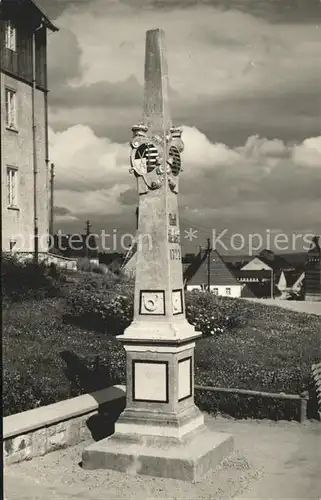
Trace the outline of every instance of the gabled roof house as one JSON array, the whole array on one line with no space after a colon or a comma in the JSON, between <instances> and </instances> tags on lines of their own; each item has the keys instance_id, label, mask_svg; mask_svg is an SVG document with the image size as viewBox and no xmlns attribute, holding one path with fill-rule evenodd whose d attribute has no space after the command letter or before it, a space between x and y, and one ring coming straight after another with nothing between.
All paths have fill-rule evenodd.
<instances>
[{"instance_id":1,"label":"gabled roof house","mask_svg":"<svg viewBox=\"0 0 321 500\"><path fill-rule=\"evenodd\" d=\"M244 286L239 282L228 268L220 255L216 250L201 250L196 256L193 262L187 266L183 273L185 286L188 291L197 290L208 290L208 283L210 280L210 291L217 295L223 296L240 297Z\"/></svg>"},{"instance_id":2,"label":"gabled roof house","mask_svg":"<svg viewBox=\"0 0 321 500\"><path fill-rule=\"evenodd\" d=\"M241 271L257 271L261 270L272 271L287 270L291 269L291 265L282 257L273 253L273 252L268 250L264 250L257 256L253 257L253 259L246 264L241 268Z\"/></svg>"},{"instance_id":3,"label":"gabled roof house","mask_svg":"<svg viewBox=\"0 0 321 500\"><path fill-rule=\"evenodd\" d=\"M320 245L321 241L321 236L314 236L311 246L308 252L306 261L305 266L305 300L316 301L321 301L321 249Z\"/></svg>"}]
</instances>

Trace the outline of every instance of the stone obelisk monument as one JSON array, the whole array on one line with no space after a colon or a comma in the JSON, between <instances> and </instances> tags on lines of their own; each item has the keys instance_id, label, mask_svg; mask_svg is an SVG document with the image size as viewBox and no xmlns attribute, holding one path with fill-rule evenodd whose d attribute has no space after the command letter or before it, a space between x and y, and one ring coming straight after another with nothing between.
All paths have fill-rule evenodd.
<instances>
[{"instance_id":1,"label":"stone obelisk monument","mask_svg":"<svg viewBox=\"0 0 321 500\"><path fill-rule=\"evenodd\" d=\"M131 172L136 176L139 201L138 234L134 312L133 322L118 339L122 342L126 351L126 408L115 425L115 432L112 436L90 446L83 452L83 466L88 469L103 468L148 475L168 477L186 480L194 480L218 464L233 448L232 436L210 432L204 424L204 417L194 403L194 354L195 340L201 336L186 320L185 310L178 209L178 181L181 169L181 154L183 147L180 128L173 127L170 115L168 93L169 86L164 31L157 29L146 32L145 84L143 122L132 127L133 135L131 143Z\"/></svg>"}]
</instances>

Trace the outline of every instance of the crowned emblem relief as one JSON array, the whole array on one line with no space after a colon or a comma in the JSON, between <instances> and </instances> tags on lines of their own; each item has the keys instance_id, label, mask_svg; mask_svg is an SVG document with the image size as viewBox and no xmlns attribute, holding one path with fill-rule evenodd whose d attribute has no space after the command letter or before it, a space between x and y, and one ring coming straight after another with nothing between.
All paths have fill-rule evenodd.
<instances>
[{"instance_id":1,"label":"crowned emblem relief","mask_svg":"<svg viewBox=\"0 0 321 500\"><path fill-rule=\"evenodd\" d=\"M170 135L168 139L168 153L167 157L168 173L168 183L170 188L174 193L178 194L178 177L182 169L181 158L181 154L184 149L184 144L181 138L182 132L181 127L171 127L170 131Z\"/></svg>"},{"instance_id":2,"label":"crowned emblem relief","mask_svg":"<svg viewBox=\"0 0 321 500\"><path fill-rule=\"evenodd\" d=\"M130 172L135 174L138 179L139 193L144 194L151 190L159 189L162 184L162 180L160 179L158 170L163 160L163 155L161 141L157 136L150 138L147 136L148 128L145 124L139 124L132 127L133 134L133 138L130 145L132 149L130 160L131 165Z\"/></svg>"},{"instance_id":3,"label":"crowned emblem relief","mask_svg":"<svg viewBox=\"0 0 321 500\"><path fill-rule=\"evenodd\" d=\"M180 154L184 148L183 142L181 139L181 129L173 126L164 140L160 135L155 135L151 137L147 136L148 128L145 124L139 124L132 127L133 137L130 144L132 149L130 160L131 165L130 172L135 174L138 180L139 194L145 194L150 190L159 189L163 184L166 176L168 180L168 184L171 190L176 193L178 192L178 176L181 170L181 161ZM166 156L166 161L163 160Z\"/></svg>"}]
</instances>

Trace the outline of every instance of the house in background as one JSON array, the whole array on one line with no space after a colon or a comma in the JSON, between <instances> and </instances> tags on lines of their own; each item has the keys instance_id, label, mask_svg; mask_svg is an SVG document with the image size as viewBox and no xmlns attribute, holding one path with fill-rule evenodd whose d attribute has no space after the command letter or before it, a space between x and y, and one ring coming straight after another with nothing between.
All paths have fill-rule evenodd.
<instances>
[{"instance_id":1,"label":"house in background","mask_svg":"<svg viewBox=\"0 0 321 500\"><path fill-rule=\"evenodd\" d=\"M240 270L235 270L233 274L238 281L243 285L242 297L262 298L266 298L279 297L280 293L277 287L277 284L282 272L280 271L273 271L264 269L260 270L254 269L256 270L248 270L244 271Z\"/></svg>"},{"instance_id":2,"label":"house in background","mask_svg":"<svg viewBox=\"0 0 321 500\"><path fill-rule=\"evenodd\" d=\"M305 300L310 301L321 301L321 247L320 249L321 236L315 236L312 243L307 255L305 267Z\"/></svg>"},{"instance_id":3,"label":"house in background","mask_svg":"<svg viewBox=\"0 0 321 500\"><path fill-rule=\"evenodd\" d=\"M95 266L99 266L99 251L96 236L93 234L88 235L84 234L80 235L61 235L54 235L54 252L57 256L61 256L70 259L76 259L79 265L82 261L86 261Z\"/></svg>"},{"instance_id":4,"label":"house in background","mask_svg":"<svg viewBox=\"0 0 321 500\"><path fill-rule=\"evenodd\" d=\"M270 271L289 270L293 267L282 257L269 250L263 250L256 256L242 267L241 266L241 271L252 271L265 270Z\"/></svg>"},{"instance_id":5,"label":"house in background","mask_svg":"<svg viewBox=\"0 0 321 500\"><path fill-rule=\"evenodd\" d=\"M293 267L282 257L269 250L264 250L254 257L239 270L234 273L238 280L242 283L247 284L247 290L251 292L256 298L282 298L282 292L277 288L283 272L288 271L289 273L294 271ZM282 285L286 288L286 283ZM281 279L284 280L285 276Z\"/></svg>"},{"instance_id":6,"label":"house in background","mask_svg":"<svg viewBox=\"0 0 321 500\"><path fill-rule=\"evenodd\" d=\"M188 291L198 290L201 291L208 291L208 283L210 280L210 290L214 295L233 297L241 297L243 286L234 276L231 271L230 271L217 251L213 250L201 250L195 257L194 261L190 264L186 266L183 273L185 286Z\"/></svg>"},{"instance_id":7,"label":"house in background","mask_svg":"<svg viewBox=\"0 0 321 500\"><path fill-rule=\"evenodd\" d=\"M282 271L280 276L276 283L276 285L281 294L280 298L283 299L296 298L294 297L300 298L303 293L304 284L305 276L305 272L301 270L293 271Z\"/></svg>"},{"instance_id":8,"label":"house in background","mask_svg":"<svg viewBox=\"0 0 321 500\"><path fill-rule=\"evenodd\" d=\"M53 32L58 30L32 0L1 0L0 5L0 62L1 125L0 152L2 201L1 206L2 252L19 252L24 256L31 255L38 249L40 255L48 252L49 211L49 182L48 173L49 161L48 138L48 99L47 58L47 41L48 31Z\"/></svg>"}]
</instances>

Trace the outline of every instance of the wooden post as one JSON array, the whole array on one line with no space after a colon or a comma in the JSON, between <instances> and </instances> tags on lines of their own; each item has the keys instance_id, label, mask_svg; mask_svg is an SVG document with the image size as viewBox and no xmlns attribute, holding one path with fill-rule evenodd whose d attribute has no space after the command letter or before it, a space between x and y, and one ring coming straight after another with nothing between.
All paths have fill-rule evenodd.
<instances>
[{"instance_id":1,"label":"wooden post","mask_svg":"<svg viewBox=\"0 0 321 500\"><path fill-rule=\"evenodd\" d=\"M208 238L207 241L207 270L208 286L208 290L210 293L211 289L210 290L211 283L211 275L210 271L211 259L211 249L210 238Z\"/></svg>"},{"instance_id":2,"label":"wooden post","mask_svg":"<svg viewBox=\"0 0 321 500\"><path fill-rule=\"evenodd\" d=\"M89 256L88 245L89 241L89 237L90 233L91 225L89 220L87 220L86 223L85 232L86 230L85 247L85 256L88 260Z\"/></svg>"},{"instance_id":3,"label":"wooden post","mask_svg":"<svg viewBox=\"0 0 321 500\"><path fill-rule=\"evenodd\" d=\"M306 421L307 417L307 404L309 399L309 395L308 391L304 391L300 396L301 397L300 404L300 423L304 423Z\"/></svg>"},{"instance_id":4,"label":"wooden post","mask_svg":"<svg viewBox=\"0 0 321 500\"><path fill-rule=\"evenodd\" d=\"M50 215L49 234L52 239L54 235L54 165L55 164L51 163L50 170Z\"/></svg>"},{"instance_id":5,"label":"wooden post","mask_svg":"<svg viewBox=\"0 0 321 500\"><path fill-rule=\"evenodd\" d=\"M35 111L35 104L36 82L36 39L35 41L36 31L40 28L38 28L33 32L32 39L32 131L33 153L33 197L34 219L34 262L37 266L39 259L39 234L38 221L37 198L37 177L38 173L37 158L36 124Z\"/></svg>"}]
</instances>

